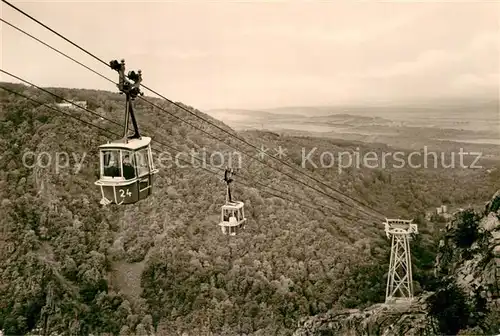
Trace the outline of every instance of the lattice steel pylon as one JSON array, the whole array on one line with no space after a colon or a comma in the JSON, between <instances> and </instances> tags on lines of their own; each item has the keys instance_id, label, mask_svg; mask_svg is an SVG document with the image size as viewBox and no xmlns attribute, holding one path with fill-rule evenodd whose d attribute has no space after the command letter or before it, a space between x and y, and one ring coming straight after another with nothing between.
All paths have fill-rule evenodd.
<instances>
[{"instance_id":1,"label":"lattice steel pylon","mask_svg":"<svg viewBox=\"0 0 500 336\"><path fill-rule=\"evenodd\" d=\"M418 230L417 225L412 223L412 220L390 219L386 219L385 226L385 231L388 238L392 240L390 261L386 292L386 303L392 303L399 301L411 302L413 298L413 285L410 248L409 242L411 238L411 234L418 234Z\"/></svg>"}]
</instances>

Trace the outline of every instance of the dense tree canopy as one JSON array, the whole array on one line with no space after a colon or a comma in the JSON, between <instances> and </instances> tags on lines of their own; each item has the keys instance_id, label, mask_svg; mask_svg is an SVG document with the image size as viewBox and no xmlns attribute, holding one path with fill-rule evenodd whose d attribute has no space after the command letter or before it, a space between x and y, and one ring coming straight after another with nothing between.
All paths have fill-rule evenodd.
<instances>
[{"instance_id":1,"label":"dense tree canopy","mask_svg":"<svg viewBox=\"0 0 500 336\"><path fill-rule=\"evenodd\" d=\"M337 194L330 193L345 202L339 202L306 188L254 160L244 159L242 174L314 204L324 204L334 209L321 211L293 204L269 194L256 184L250 189L235 183L235 196L245 202L248 223L243 234L232 237L223 236L217 226L220 207L224 200L223 179L198 168L174 166L160 169L151 198L133 205L100 207L100 191L93 184L98 175L97 147L107 140L105 133L14 95L0 91L0 228L0 327L7 335L24 334L35 328L63 334L100 334L127 335L166 331L173 335L185 331L197 336L209 331L221 334L249 333L290 335L300 317L316 314L341 305L353 307L381 301L384 294L388 244L380 221L359 211L362 207ZM418 218L421 223L421 236L415 243L416 281L425 281L434 253L430 248L439 229L422 219L426 210L442 202L454 204L475 203L489 197L497 182L476 171L372 169L350 169L339 175L336 169L309 169L309 174L393 217L400 215ZM138 100L136 108L142 133L180 150L235 151L170 116ZM240 134L252 143L275 147L286 146L291 154L285 159L292 164L300 164L300 147L345 150L362 146L365 151L378 149L364 145L324 139L290 137L269 133L248 132ZM64 89L50 89L68 99L87 100L91 108L104 117L120 122L124 106L123 96L100 91ZM202 123L191 115L172 105L155 100L172 113L208 131L244 152L255 154L253 149ZM122 128L77 109L66 112L119 134ZM12 89L47 103L57 102L51 96L21 85L8 85ZM50 154L53 162L34 165L34 156L23 156L27 151ZM53 161L57 153L68 153L69 166L57 167ZM299 177L296 173L274 161L269 165ZM218 120L213 122L233 133ZM157 150L168 150L155 144ZM309 179L311 185L322 187Z\"/></svg>"}]
</instances>

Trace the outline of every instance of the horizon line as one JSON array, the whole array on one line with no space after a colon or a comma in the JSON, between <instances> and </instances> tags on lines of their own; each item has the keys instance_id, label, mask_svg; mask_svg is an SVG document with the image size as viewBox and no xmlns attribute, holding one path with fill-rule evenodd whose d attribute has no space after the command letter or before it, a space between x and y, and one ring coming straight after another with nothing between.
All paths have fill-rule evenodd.
<instances>
[{"instance_id":1,"label":"horizon line","mask_svg":"<svg viewBox=\"0 0 500 336\"><path fill-rule=\"evenodd\" d=\"M447 96L449 97L427 97L402 99L391 101L383 99L375 99L368 101L362 98L357 102L350 102L323 104L313 105L315 104L284 105L272 107L257 107L253 108L243 107L226 107L204 108L198 108L188 103L169 98L170 100L193 108L201 112L206 111L240 110L268 112L282 109L317 108L330 108L334 107L343 108L370 107L379 107L400 106L412 107L408 105L426 105L434 103L438 103L448 102L448 104L440 104L440 106L455 105L460 101L475 102L487 102L500 104L500 96L494 97L487 96L459 97ZM77 90L100 91L119 94L120 93L104 89L77 87L47 86L36 85L42 88L51 88ZM0 81L0 83L19 85L36 89L34 86L19 82ZM163 98L146 94L143 96L152 98L164 100Z\"/></svg>"}]
</instances>

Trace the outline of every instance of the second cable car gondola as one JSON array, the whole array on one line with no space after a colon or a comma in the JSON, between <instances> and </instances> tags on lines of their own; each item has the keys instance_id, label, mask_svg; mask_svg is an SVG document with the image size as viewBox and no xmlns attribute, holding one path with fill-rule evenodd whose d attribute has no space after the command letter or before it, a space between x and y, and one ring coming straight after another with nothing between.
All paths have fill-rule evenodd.
<instances>
[{"instance_id":1,"label":"second cable car gondola","mask_svg":"<svg viewBox=\"0 0 500 336\"><path fill-rule=\"evenodd\" d=\"M137 74L132 71L127 75L134 83L129 82L125 77L125 64L123 59L120 64L116 60L110 62L110 67L119 72L119 82L118 87L121 93L125 93L126 99L124 134L123 139L104 144L99 147L100 157L100 179L94 183L100 187L102 198L100 203L104 205L111 204L130 204L146 198L152 193L153 175L159 171L154 167L151 149L151 137L140 137L132 103L140 93L140 84L142 80L140 69ZM134 134L128 137L128 124L130 117L134 128Z\"/></svg>"},{"instance_id":2,"label":"second cable car gondola","mask_svg":"<svg viewBox=\"0 0 500 336\"><path fill-rule=\"evenodd\" d=\"M223 233L227 235L235 235L244 227L246 220L244 212L244 203L240 201L232 201L231 189L230 185L233 181L232 176L232 170L226 168L224 180L227 185L226 199L226 203L222 206L221 211L221 221L219 224Z\"/></svg>"}]
</instances>

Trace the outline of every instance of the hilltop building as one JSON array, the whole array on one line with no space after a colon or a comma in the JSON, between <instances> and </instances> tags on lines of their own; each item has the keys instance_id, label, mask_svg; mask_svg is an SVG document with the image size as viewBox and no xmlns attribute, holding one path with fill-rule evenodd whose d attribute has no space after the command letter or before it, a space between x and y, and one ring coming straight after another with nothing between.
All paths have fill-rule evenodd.
<instances>
[{"instance_id":1,"label":"hilltop building","mask_svg":"<svg viewBox=\"0 0 500 336\"><path fill-rule=\"evenodd\" d=\"M453 217L454 214L449 213L448 211L448 207L445 205L441 205L440 207L436 207L435 210L436 211L430 211L426 212L426 217L425 215L426 220L430 220L437 215L438 218L442 218L446 220L448 220Z\"/></svg>"},{"instance_id":2,"label":"hilltop building","mask_svg":"<svg viewBox=\"0 0 500 336\"><path fill-rule=\"evenodd\" d=\"M82 101L70 100L73 104L69 103L69 102L56 103L56 106L60 108L66 108L73 109L77 109L77 108L74 104L75 104L83 108L87 108L88 104L87 105L87 101Z\"/></svg>"},{"instance_id":3,"label":"hilltop building","mask_svg":"<svg viewBox=\"0 0 500 336\"><path fill-rule=\"evenodd\" d=\"M446 205L441 205L441 206L436 208L436 214L447 214L447 210L448 210Z\"/></svg>"}]
</instances>

